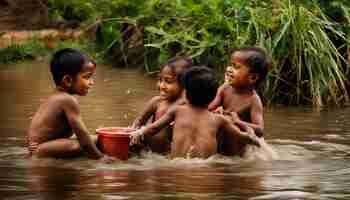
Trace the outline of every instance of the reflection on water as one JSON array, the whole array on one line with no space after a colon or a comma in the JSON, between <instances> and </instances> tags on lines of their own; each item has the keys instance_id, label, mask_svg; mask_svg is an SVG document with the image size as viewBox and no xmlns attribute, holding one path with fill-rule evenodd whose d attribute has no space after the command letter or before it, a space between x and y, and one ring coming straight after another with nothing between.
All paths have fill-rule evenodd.
<instances>
[{"instance_id":1,"label":"reflection on water","mask_svg":"<svg viewBox=\"0 0 350 200\"><path fill-rule=\"evenodd\" d=\"M332 109L318 111L303 107L296 108L274 107L265 109L266 133L266 144L262 150L251 149L251 154L244 158L232 158L221 156L214 156L206 160L196 159L180 159L170 160L160 155L145 152L138 158L132 158L125 162L120 161L109 165L82 158L70 160L42 159L27 159L24 146L26 130L33 114L36 110L42 98L49 94L53 87L47 64L43 62L33 62L10 66L0 66L0 89L1 93L0 104L2 108L0 118L0 127L2 142L0 149L0 189L1 199L92 199L96 200L123 199L277 199L350 199L350 141L350 108ZM111 126L125 126L129 125L148 99L157 93L155 86L157 81L135 70L117 69L106 66L98 66L95 86L88 96L79 98L82 106L83 117L91 133L98 127Z\"/></svg>"}]
</instances>

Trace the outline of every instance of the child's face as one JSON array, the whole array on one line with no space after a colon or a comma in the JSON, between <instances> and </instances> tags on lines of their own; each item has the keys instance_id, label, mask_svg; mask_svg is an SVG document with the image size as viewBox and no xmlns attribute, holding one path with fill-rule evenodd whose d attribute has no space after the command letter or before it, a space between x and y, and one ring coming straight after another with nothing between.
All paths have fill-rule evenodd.
<instances>
[{"instance_id":1,"label":"child's face","mask_svg":"<svg viewBox=\"0 0 350 200\"><path fill-rule=\"evenodd\" d=\"M73 80L71 88L72 92L81 96L85 96L94 83L94 79L93 75L95 74L96 69L96 65L91 62L87 62L83 67L82 69Z\"/></svg>"},{"instance_id":2,"label":"child's face","mask_svg":"<svg viewBox=\"0 0 350 200\"><path fill-rule=\"evenodd\" d=\"M228 66L226 67L225 76L225 83L231 83L233 78L234 68L232 66Z\"/></svg>"},{"instance_id":3,"label":"child's face","mask_svg":"<svg viewBox=\"0 0 350 200\"><path fill-rule=\"evenodd\" d=\"M174 74L169 66L165 66L161 71L158 83L159 90L160 92L160 96L165 100L170 101L174 101L178 99L181 95L182 91L182 89L179 83L175 74Z\"/></svg>"},{"instance_id":4,"label":"child's face","mask_svg":"<svg viewBox=\"0 0 350 200\"><path fill-rule=\"evenodd\" d=\"M245 57L244 53L240 52L235 52L231 57L231 67L233 68L233 72L231 76L231 85L237 87L243 87L252 86L255 84L256 80L256 74L250 73L250 68L244 63Z\"/></svg>"}]
</instances>

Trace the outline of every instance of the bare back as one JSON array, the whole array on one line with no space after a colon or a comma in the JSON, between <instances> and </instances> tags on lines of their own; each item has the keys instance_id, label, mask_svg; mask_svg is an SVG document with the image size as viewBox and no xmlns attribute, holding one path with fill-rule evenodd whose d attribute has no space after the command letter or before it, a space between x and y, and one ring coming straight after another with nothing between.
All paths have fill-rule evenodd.
<instances>
[{"instance_id":1,"label":"bare back","mask_svg":"<svg viewBox=\"0 0 350 200\"><path fill-rule=\"evenodd\" d=\"M72 129L69 124L67 118L63 109L63 105L68 101L76 101L74 97L68 94L64 93L59 93L55 92L55 93L48 97L40 106L38 110L33 117L29 130L28 135L29 142L35 142L40 144L52 140L62 138L68 138L73 135Z\"/></svg>"},{"instance_id":2,"label":"bare back","mask_svg":"<svg viewBox=\"0 0 350 200\"><path fill-rule=\"evenodd\" d=\"M205 108L200 108L187 105L182 106L178 106L175 113L175 122L173 130L173 140L171 150L171 157L185 157L188 152L189 152L191 147L195 148L197 153L199 154L198 157L206 158L217 153L217 145L216 136L223 123L222 120L222 116L210 112Z\"/></svg>"},{"instance_id":3,"label":"bare back","mask_svg":"<svg viewBox=\"0 0 350 200\"><path fill-rule=\"evenodd\" d=\"M158 120L142 129L139 130L132 134L132 144L138 144L139 138L145 135L155 135L162 129L174 121L173 134L171 149L171 158L180 157L188 157L186 156L195 157L206 158L217 153L217 142L216 135L222 130L228 133L237 141L245 143L253 143L257 144L257 142L253 140L251 134L254 134L252 129L246 126L247 131L251 130L250 135L246 132L242 132L237 126L233 125L229 119L222 115L209 112L207 108L197 107L188 104L175 106L170 109Z\"/></svg>"}]
</instances>

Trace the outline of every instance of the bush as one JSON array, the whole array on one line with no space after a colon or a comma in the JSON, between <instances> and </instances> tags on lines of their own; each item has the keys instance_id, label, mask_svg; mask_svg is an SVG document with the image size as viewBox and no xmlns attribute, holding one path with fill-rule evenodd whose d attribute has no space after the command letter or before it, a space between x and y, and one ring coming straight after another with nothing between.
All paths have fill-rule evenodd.
<instances>
[{"instance_id":1,"label":"bush","mask_svg":"<svg viewBox=\"0 0 350 200\"><path fill-rule=\"evenodd\" d=\"M38 56L40 55L44 55L45 49L42 43L35 39L32 39L22 44L18 44L12 45L6 48L0 49L0 63L6 63L4 64L14 63L28 59L33 59Z\"/></svg>"}]
</instances>

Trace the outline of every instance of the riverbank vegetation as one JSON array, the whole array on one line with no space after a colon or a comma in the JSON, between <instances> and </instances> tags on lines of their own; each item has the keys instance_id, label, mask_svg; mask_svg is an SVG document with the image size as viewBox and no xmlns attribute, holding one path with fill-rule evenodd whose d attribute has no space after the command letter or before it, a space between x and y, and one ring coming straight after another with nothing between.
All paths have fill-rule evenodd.
<instances>
[{"instance_id":1,"label":"riverbank vegetation","mask_svg":"<svg viewBox=\"0 0 350 200\"><path fill-rule=\"evenodd\" d=\"M116 66L144 66L145 71L149 73L157 72L159 64L176 55L191 55L194 59L196 64L203 64L211 66L221 73L229 61L229 55L234 48L253 45L264 47L273 59L273 64L265 85L261 90L268 103L297 104L312 104L316 106L321 106L331 104L341 104L348 101L348 78L350 74L347 58L347 50L349 46L350 20L349 14L350 2L346 0L269 0L265 1L253 0L141 0L128 1L124 0L76 0L72 1L56 0L48 0L49 18L54 21L63 21L73 23L78 23L83 30L94 30L96 34L94 38L96 56L107 56L111 58Z\"/></svg>"},{"instance_id":2,"label":"riverbank vegetation","mask_svg":"<svg viewBox=\"0 0 350 200\"><path fill-rule=\"evenodd\" d=\"M98 53L95 48L95 45L85 38L79 39L75 39L59 40L52 42L47 41L40 39L34 37L27 40L12 44L3 48L0 48L0 63L5 64L12 64L23 61L27 60L31 60L44 58L50 56L54 52L59 49L71 47L69 48L77 48L81 49L86 52L93 57L98 58Z\"/></svg>"}]
</instances>

